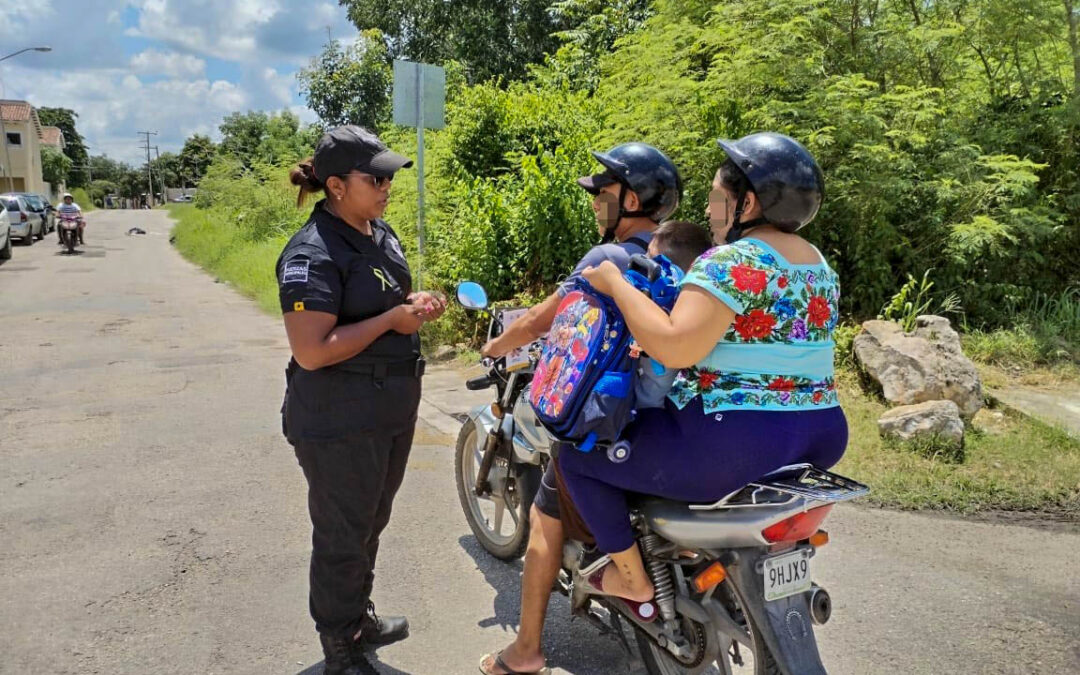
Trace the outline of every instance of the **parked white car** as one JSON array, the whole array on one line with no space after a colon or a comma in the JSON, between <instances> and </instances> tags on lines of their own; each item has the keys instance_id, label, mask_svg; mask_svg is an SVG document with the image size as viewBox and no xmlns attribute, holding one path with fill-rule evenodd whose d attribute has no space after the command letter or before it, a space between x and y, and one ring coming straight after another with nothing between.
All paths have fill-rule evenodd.
<instances>
[{"instance_id":1,"label":"parked white car","mask_svg":"<svg viewBox=\"0 0 1080 675\"><path fill-rule=\"evenodd\" d=\"M39 239L44 237L42 220L37 215L22 196L14 194L0 195L0 200L4 203L6 216L10 225L10 236L19 238L27 246L34 244L35 237Z\"/></svg>"},{"instance_id":2,"label":"parked white car","mask_svg":"<svg viewBox=\"0 0 1080 675\"><path fill-rule=\"evenodd\" d=\"M0 260L6 260L12 258L12 248L10 223L6 209L5 207L0 214Z\"/></svg>"}]
</instances>

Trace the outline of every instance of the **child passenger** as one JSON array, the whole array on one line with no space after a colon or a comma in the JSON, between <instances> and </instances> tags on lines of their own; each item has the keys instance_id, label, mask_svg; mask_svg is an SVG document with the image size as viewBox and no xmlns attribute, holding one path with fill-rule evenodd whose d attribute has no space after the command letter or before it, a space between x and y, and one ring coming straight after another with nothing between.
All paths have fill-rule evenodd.
<instances>
[{"instance_id":1,"label":"child passenger","mask_svg":"<svg viewBox=\"0 0 1080 675\"><path fill-rule=\"evenodd\" d=\"M649 257L654 259L662 254L684 274L697 258L713 246L709 230L697 224L686 221L669 221L662 224L655 232L647 251ZM635 393L637 409L654 408L663 407L665 399L670 390L678 371L673 369L667 369L660 363L650 358L645 354L639 360L639 376L637 380Z\"/></svg>"}]
</instances>

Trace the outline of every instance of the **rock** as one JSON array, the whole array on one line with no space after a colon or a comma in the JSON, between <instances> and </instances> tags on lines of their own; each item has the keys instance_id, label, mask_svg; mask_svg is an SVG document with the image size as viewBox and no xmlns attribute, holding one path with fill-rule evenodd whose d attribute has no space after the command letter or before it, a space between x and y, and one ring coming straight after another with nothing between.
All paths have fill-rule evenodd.
<instances>
[{"instance_id":1,"label":"rock","mask_svg":"<svg viewBox=\"0 0 1080 675\"><path fill-rule=\"evenodd\" d=\"M879 432L882 436L903 441L910 441L922 438L931 439L935 438L948 443L963 444L964 426L958 405L950 400L941 400L897 407L886 412L878 421Z\"/></svg>"},{"instance_id":2,"label":"rock","mask_svg":"<svg viewBox=\"0 0 1080 675\"><path fill-rule=\"evenodd\" d=\"M962 353L959 336L951 327L946 318L927 315L918 317L915 332L906 335L899 324L888 321L874 320L863 323L863 330L854 340L853 346L856 359L868 375L880 384L885 399L895 405L910 405L927 401L948 400L955 402L964 418L971 418L984 405L981 384L975 365Z\"/></svg>"},{"instance_id":3,"label":"rock","mask_svg":"<svg viewBox=\"0 0 1080 675\"><path fill-rule=\"evenodd\" d=\"M440 345L429 358L430 360L438 362L451 360L456 358L458 352L454 346L448 345Z\"/></svg>"}]
</instances>

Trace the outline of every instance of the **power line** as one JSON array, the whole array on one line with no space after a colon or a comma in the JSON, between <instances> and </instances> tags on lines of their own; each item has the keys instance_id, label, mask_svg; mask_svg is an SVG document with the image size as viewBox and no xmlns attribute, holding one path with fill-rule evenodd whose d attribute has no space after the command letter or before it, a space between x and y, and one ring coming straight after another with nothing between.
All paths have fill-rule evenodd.
<instances>
[{"instance_id":1,"label":"power line","mask_svg":"<svg viewBox=\"0 0 1080 675\"><path fill-rule=\"evenodd\" d=\"M148 205L153 208L154 204L154 194L152 178L151 162L150 151L151 147L150 142L150 136L152 135L156 136L159 132L139 131L138 134L145 137L144 141L147 159L147 172L149 189L148 196Z\"/></svg>"}]
</instances>

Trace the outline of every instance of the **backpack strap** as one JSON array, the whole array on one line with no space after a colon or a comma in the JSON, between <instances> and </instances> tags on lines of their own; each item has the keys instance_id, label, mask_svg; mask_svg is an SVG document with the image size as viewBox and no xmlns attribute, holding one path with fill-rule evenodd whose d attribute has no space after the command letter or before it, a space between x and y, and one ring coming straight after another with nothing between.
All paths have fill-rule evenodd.
<instances>
[{"instance_id":1,"label":"backpack strap","mask_svg":"<svg viewBox=\"0 0 1080 675\"><path fill-rule=\"evenodd\" d=\"M633 245L639 247L642 253L647 252L649 244L647 241L639 237L633 237L621 243L629 245Z\"/></svg>"}]
</instances>

